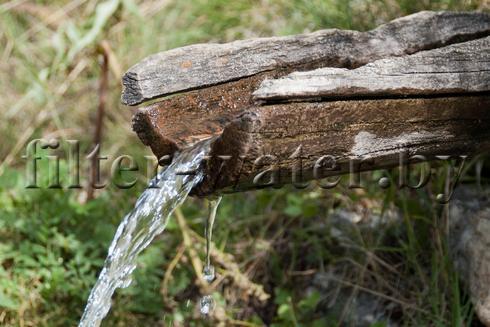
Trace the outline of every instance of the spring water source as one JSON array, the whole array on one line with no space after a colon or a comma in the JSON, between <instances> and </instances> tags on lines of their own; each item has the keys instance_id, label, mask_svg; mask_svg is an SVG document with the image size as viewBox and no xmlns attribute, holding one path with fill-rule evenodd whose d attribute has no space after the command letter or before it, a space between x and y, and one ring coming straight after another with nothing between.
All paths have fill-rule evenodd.
<instances>
[{"instance_id":1,"label":"spring water source","mask_svg":"<svg viewBox=\"0 0 490 327\"><path fill-rule=\"evenodd\" d=\"M131 274L136 267L136 259L139 253L147 247L156 235L164 231L170 216L174 209L183 202L192 188L202 180L204 174L198 168L209 150L210 139L200 143L189 149L175 155L172 164L161 172L150 182L149 186L138 199L133 210L125 216L118 228L108 251L108 255L98 279L89 296L88 301L78 327L98 327L102 320L107 314L111 305L111 298L116 289L128 287L131 282ZM209 267L209 258L205 267Z\"/></svg>"}]
</instances>

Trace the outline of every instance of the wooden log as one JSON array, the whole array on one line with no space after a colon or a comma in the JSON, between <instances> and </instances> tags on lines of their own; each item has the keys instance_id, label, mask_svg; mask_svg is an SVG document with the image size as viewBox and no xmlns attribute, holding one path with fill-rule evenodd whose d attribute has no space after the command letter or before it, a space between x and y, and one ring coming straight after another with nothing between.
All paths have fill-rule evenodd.
<instances>
[{"instance_id":1,"label":"wooden log","mask_svg":"<svg viewBox=\"0 0 490 327\"><path fill-rule=\"evenodd\" d=\"M324 68L306 72L296 72L279 79L263 81L260 86L253 94L256 100L269 101L317 98L386 97L399 96L415 96L453 94L459 94L490 91L490 37L448 46L438 49L420 52L410 56L382 59L353 70L337 68Z\"/></svg>"},{"instance_id":2,"label":"wooden log","mask_svg":"<svg viewBox=\"0 0 490 327\"><path fill-rule=\"evenodd\" d=\"M210 137L221 134L223 128L245 109L253 104L252 93L264 78L278 76L267 72L236 81L178 95L138 109L133 116L133 129L138 135L143 144L151 147L153 153L159 158L167 155L172 156L175 151Z\"/></svg>"},{"instance_id":3,"label":"wooden log","mask_svg":"<svg viewBox=\"0 0 490 327\"><path fill-rule=\"evenodd\" d=\"M333 30L292 37L239 41L232 44L188 47L158 55L139 64L136 75L129 74L140 91L140 76L150 92L134 103L153 97L198 88L203 88L168 98L138 110L134 117L133 128L158 157L172 154L181 148L213 136L217 137L211 148L210 158L203 163L206 178L193 192L199 196L219 192L233 192L270 186L263 176L274 176L274 185L293 183L347 173L356 164L359 170L370 170L398 165L400 153L426 155L469 155L490 149L490 94L488 73L490 16L483 14L430 13L426 12L400 19L366 33ZM270 85L287 82L297 77L310 82L319 75L323 84L313 92L295 91L293 83L288 85L284 94L271 93L266 84L257 93L259 101L290 101L290 103L259 103L251 95L265 79L276 79ZM323 70L299 73L280 79L291 72L323 68ZM323 67L350 68L345 70ZM321 102L310 101L312 96ZM273 170L263 175L266 168ZM341 88L344 80L346 89ZM266 96L260 95L266 89Z\"/></svg>"},{"instance_id":4,"label":"wooden log","mask_svg":"<svg viewBox=\"0 0 490 327\"><path fill-rule=\"evenodd\" d=\"M349 31L345 32L336 30L322 31L317 39L322 48L321 56L311 50L312 45L304 40L305 36L276 39L281 41L273 48L263 39L252 41L262 45L260 49L269 56L275 55L282 58L289 58L288 51L301 51L296 47L308 49L300 61L286 63L275 59L275 66L267 67L268 70L229 82L203 88L168 98L138 110L133 118L133 128L144 144L150 146L157 157L171 155L177 150L203 139L221 134L224 127L245 109L254 105L252 94L265 78L278 78L294 71L315 69L321 67L341 67L354 68L375 60L438 47L446 44L479 37L490 32L490 16L479 13L438 13L424 12L393 21L370 32L361 33ZM251 68L237 58L227 62L235 68L218 68L208 71L206 66L195 67L188 77L186 69L180 70L177 60L186 60L190 53L180 50L181 58L173 50L169 53L158 54L158 58L166 58L166 64L152 59L147 63L143 62L135 66L142 76L147 74L191 82L188 78L195 78L194 82L206 87L211 75L232 72L242 71L242 75L238 74L233 76L246 76ZM201 61L214 62L213 51L194 57ZM254 54L243 48L228 53L242 52L248 61L254 55L261 57L260 53ZM163 87L167 82L148 77L145 83L155 83L155 87ZM150 73L157 69L160 73ZM128 76L133 74L131 69Z\"/></svg>"},{"instance_id":5,"label":"wooden log","mask_svg":"<svg viewBox=\"0 0 490 327\"><path fill-rule=\"evenodd\" d=\"M257 180L257 176L273 164L277 185L292 183L294 170L299 168L300 176L296 176L296 182L304 181L347 173L352 167L362 161L359 171L391 167L398 165L400 153L423 155L431 159L435 155L471 155L490 149L490 95L479 96L407 99L381 99L295 103L251 107L227 126L212 146L210 157L204 164L206 178L202 184L194 190L195 195L203 195L219 192L234 192L265 187L271 174ZM336 165L329 167L333 157ZM319 165L315 177L314 166Z\"/></svg>"},{"instance_id":6,"label":"wooden log","mask_svg":"<svg viewBox=\"0 0 490 327\"><path fill-rule=\"evenodd\" d=\"M368 32L342 31L334 29L293 36L264 38L240 41L224 44L202 44L192 45L149 56L131 68L123 77L123 86L122 103L130 105L135 105L147 100L175 93L232 81L264 72L278 70L294 66L299 70L303 66L307 69L330 66L352 67L365 64L374 60L390 56L397 56L414 53L421 50L429 49L488 35L490 31L490 16L484 13L444 12L423 12L401 18Z\"/></svg>"}]
</instances>

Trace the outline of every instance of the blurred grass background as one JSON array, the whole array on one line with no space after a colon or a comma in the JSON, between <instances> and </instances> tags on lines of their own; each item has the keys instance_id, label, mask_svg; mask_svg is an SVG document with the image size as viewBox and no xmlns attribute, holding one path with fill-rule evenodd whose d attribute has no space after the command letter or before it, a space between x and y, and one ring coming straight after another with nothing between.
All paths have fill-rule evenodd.
<instances>
[{"instance_id":1,"label":"blurred grass background","mask_svg":"<svg viewBox=\"0 0 490 327\"><path fill-rule=\"evenodd\" d=\"M148 54L197 42L224 42L244 38L298 33L327 28L367 30L397 17L423 10L490 10L489 0L258 0L254 1L196 0L115 0L29 1L16 0L0 2L0 138L0 326L72 326L77 323L104 259L115 229L122 216L130 209L145 183L126 191L109 187L97 193L95 200L85 201L83 190L25 189L25 162L21 157L29 140L37 137L81 140L81 153L88 154L91 149L98 102L98 90L101 71L101 41L109 45L109 82L101 152L111 158L124 153L139 158L152 154L139 141L130 128L132 109L120 105L121 79L123 72ZM181 209L187 223L173 219L166 232L141 256L136 278L131 287L117 293L111 312L103 325L112 326L160 325L195 326L220 324L242 326L335 326L339 321L352 322L357 300L366 294L383 302L384 312L373 326L383 326L392 321L405 325L457 326L476 324L472 309L447 256L444 227L438 221L442 209L432 202L435 189L442 189L443 176L424 189L410 192L373 189L352 191L341 187L328 192L313 187L301 192L288 189L225 196L219 211L214 239L218 272L222 277L214 286L218 307L210 320L201 319L195 307L201 291L196 285L192 261L204 257L202 240L205 210L204 200L192 199ZM349 236L347 244L334 232L333 217L341 212L357 212L360 217L385 216L388 211L400 217L401 222L372 229L352 225L340 234ZM315 280L328 275L340 286L313 285ZM192 250L182 242L184 234L194 239ZM339 308L327 301L333 298L341 304ZM82 180L87 182L88 173L82 171ZM110 168L103 165L104 176ZM372 172L367 178L380 175Z\"/></svg>"}]
</instances>

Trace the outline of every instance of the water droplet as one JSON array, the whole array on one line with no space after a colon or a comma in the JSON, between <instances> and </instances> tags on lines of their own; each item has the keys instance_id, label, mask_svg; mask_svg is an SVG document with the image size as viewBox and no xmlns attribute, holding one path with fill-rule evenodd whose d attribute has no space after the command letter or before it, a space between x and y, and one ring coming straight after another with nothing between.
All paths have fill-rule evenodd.
<instances>
[{"instance_id":1,"label":"water droplet","mask_svg":"<svg viewBox=\"0 0 490 327\"><path fill-rule=\"evenodd\" d=\"M206 315L208 315L210 311L212 311L214 307L214 301L211 295L205 295L207 296L203 296L200 301L200 310L201 314Z\"/></svg>"},{"instance_id":2,"label":"water droplet","mask_svg":"<svg viewBox=\"0 0 490 327\"><path fill-rule=\"evenodd\" d=\"M206 265L203 270L203 277L206 282L211 283L215 278L215 271L214 266L210 265Z\"/></svg>"},{"instance_id":3,"label":"water droplet","mask_svg":"<svg viewBox=\"0 0 490 327\"><path fill-rule=\"evenodd\" d=\"M383 177L379 179L378 184L381 188L385 189L389 187L390 186L390 182L389 178L385 177Z\"/></svg>"}]
</instances>

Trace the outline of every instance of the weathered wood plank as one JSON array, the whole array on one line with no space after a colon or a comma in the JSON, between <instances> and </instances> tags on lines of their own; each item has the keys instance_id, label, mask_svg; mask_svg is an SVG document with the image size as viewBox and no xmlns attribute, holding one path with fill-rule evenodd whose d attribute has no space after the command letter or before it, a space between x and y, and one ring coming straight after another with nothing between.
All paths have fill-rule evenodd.
<instances>
[{"instance_id":1,"label":"weathered wood plank","mask_svg":"<svg viewBox=\"0 0 490 327\"><path fill-rule=\"evenodd\" d=\"M200 140L221 134L223 128L246 108L253 105L252 93L264 78L281 76L265 72L243 79L181 94L138 109L133 116L133 129L138 135L143 144L150 146L154 154L159 158L166 155L171 155L177 150L195 143Z\"/></svg>"},{"instance_id":2,"label":"weathered wood plank","mask_svg":"<svg viewBox=\"0 0 490 327\"><path fill-rule=\"evenodd\" d=\"M261 101L292 100L320 97L325 98L353 98L375 96L409 96L455 94L490 91L490 37L466 42L428 51L423 51L413 55L379 60L353 70L337 68L323 68L305 72L295 72L279 79L271 80L264 80L259 88L253 94L254 98Z\"/></svg>"},{"instance_id":3,"label":"weathered wood plank","mask_svg":"<svg viewBox=\"0 0 490 327\"><path fill-rule=\"evenodd\" d=\"M265 78L276 78L286 74L287 70L281 71L265 72L250 77L179 95L139 109L134 116L133 127L145 145L149 145L158 157L171 154L178 149L192 144L202 139L220 134L228 123L247 108L255 105L251 95ZM442 61L452 60L457 69L462 69L465 62L471 64L478 64L481 71L475 78L466 80L462 78L455 82L462 84L472 82L467 88L488 89L488 73L487 69L488 55L488 38L453 45L433 51L438 51L439 56L427 55L430 51L389 60L400 61L405 64L405 71L413 70L412 62L420 63L420 59L411 59L411 57L423 57L425 65L422 70L428 71L441 69L435 59ZM377 84L377 79L366 80L368 88ZM348 96L360 96L350 88L344 95ZM482 42L487 44L481 49L475 45ZM399 88L400 95L409 95L404 90ZM460 53L460 47L466 49L470 53ZM394 81L395 85L401 81L398 75ZM407 74L407 84L413 76ZM468 50L474 46L467 46L466 43L474 45L475 49ZM419 83L411 83L415 87L420 87ZM451 53L445 58L443 53ZM450 84L443 84L443 89ZM363 69L367 66L363 66L357 69ZM444 78L446 74L439 74ZM396 71L397 67L391 67ZM439 91L435 90L434 95Z\"/></svg>"},{"instance_id":4,"label":"weathered wood plank","mask_svg":"<svg viewBox=\"0 0 490 327\"><path fill-rule=\"evenodd\" d=\"M192 45L149 56L131 68L123 78L123 86L122 103L130 105L136 105L150 99L175 93L218 84L235 80L264 72L281 70L293 67L298 70L330 66L347 67L362 65L380 58L414 53L421 50L434 48L487 35L490 33L490 15L482 13L422 12L395 20L368 32L342 31L334 29L293 36L264 38L240 41L224 44L202 44Z\"/></svg>"},{"instance_id":5,"label":"weathered wood plank","mask_svg":"<svg viewBox=\"0 0 490 327\"><path fill-rule=\"evenodd\" d=\"M292 170L299 166L303 181L314 179L314 166L322 156L333 156L337 164L336 170L320 169L318 177L338 175L348 172L351 160L370 159L362 164L360 170L369 170L395 166L399 161L400 153L425 155L430 158L436 155L469 155L490 150L490 95L479 96L408 99L381 99L293 103L251 107L224 128L223 133L213 144L209 159L205 164L205 181L193 191L199 195L221 192L234 192L263 187L265 177L254 184L255 177L273 163L279 175L277 184L287 184L292 182Z\"/></svg>"}]
</instances>

